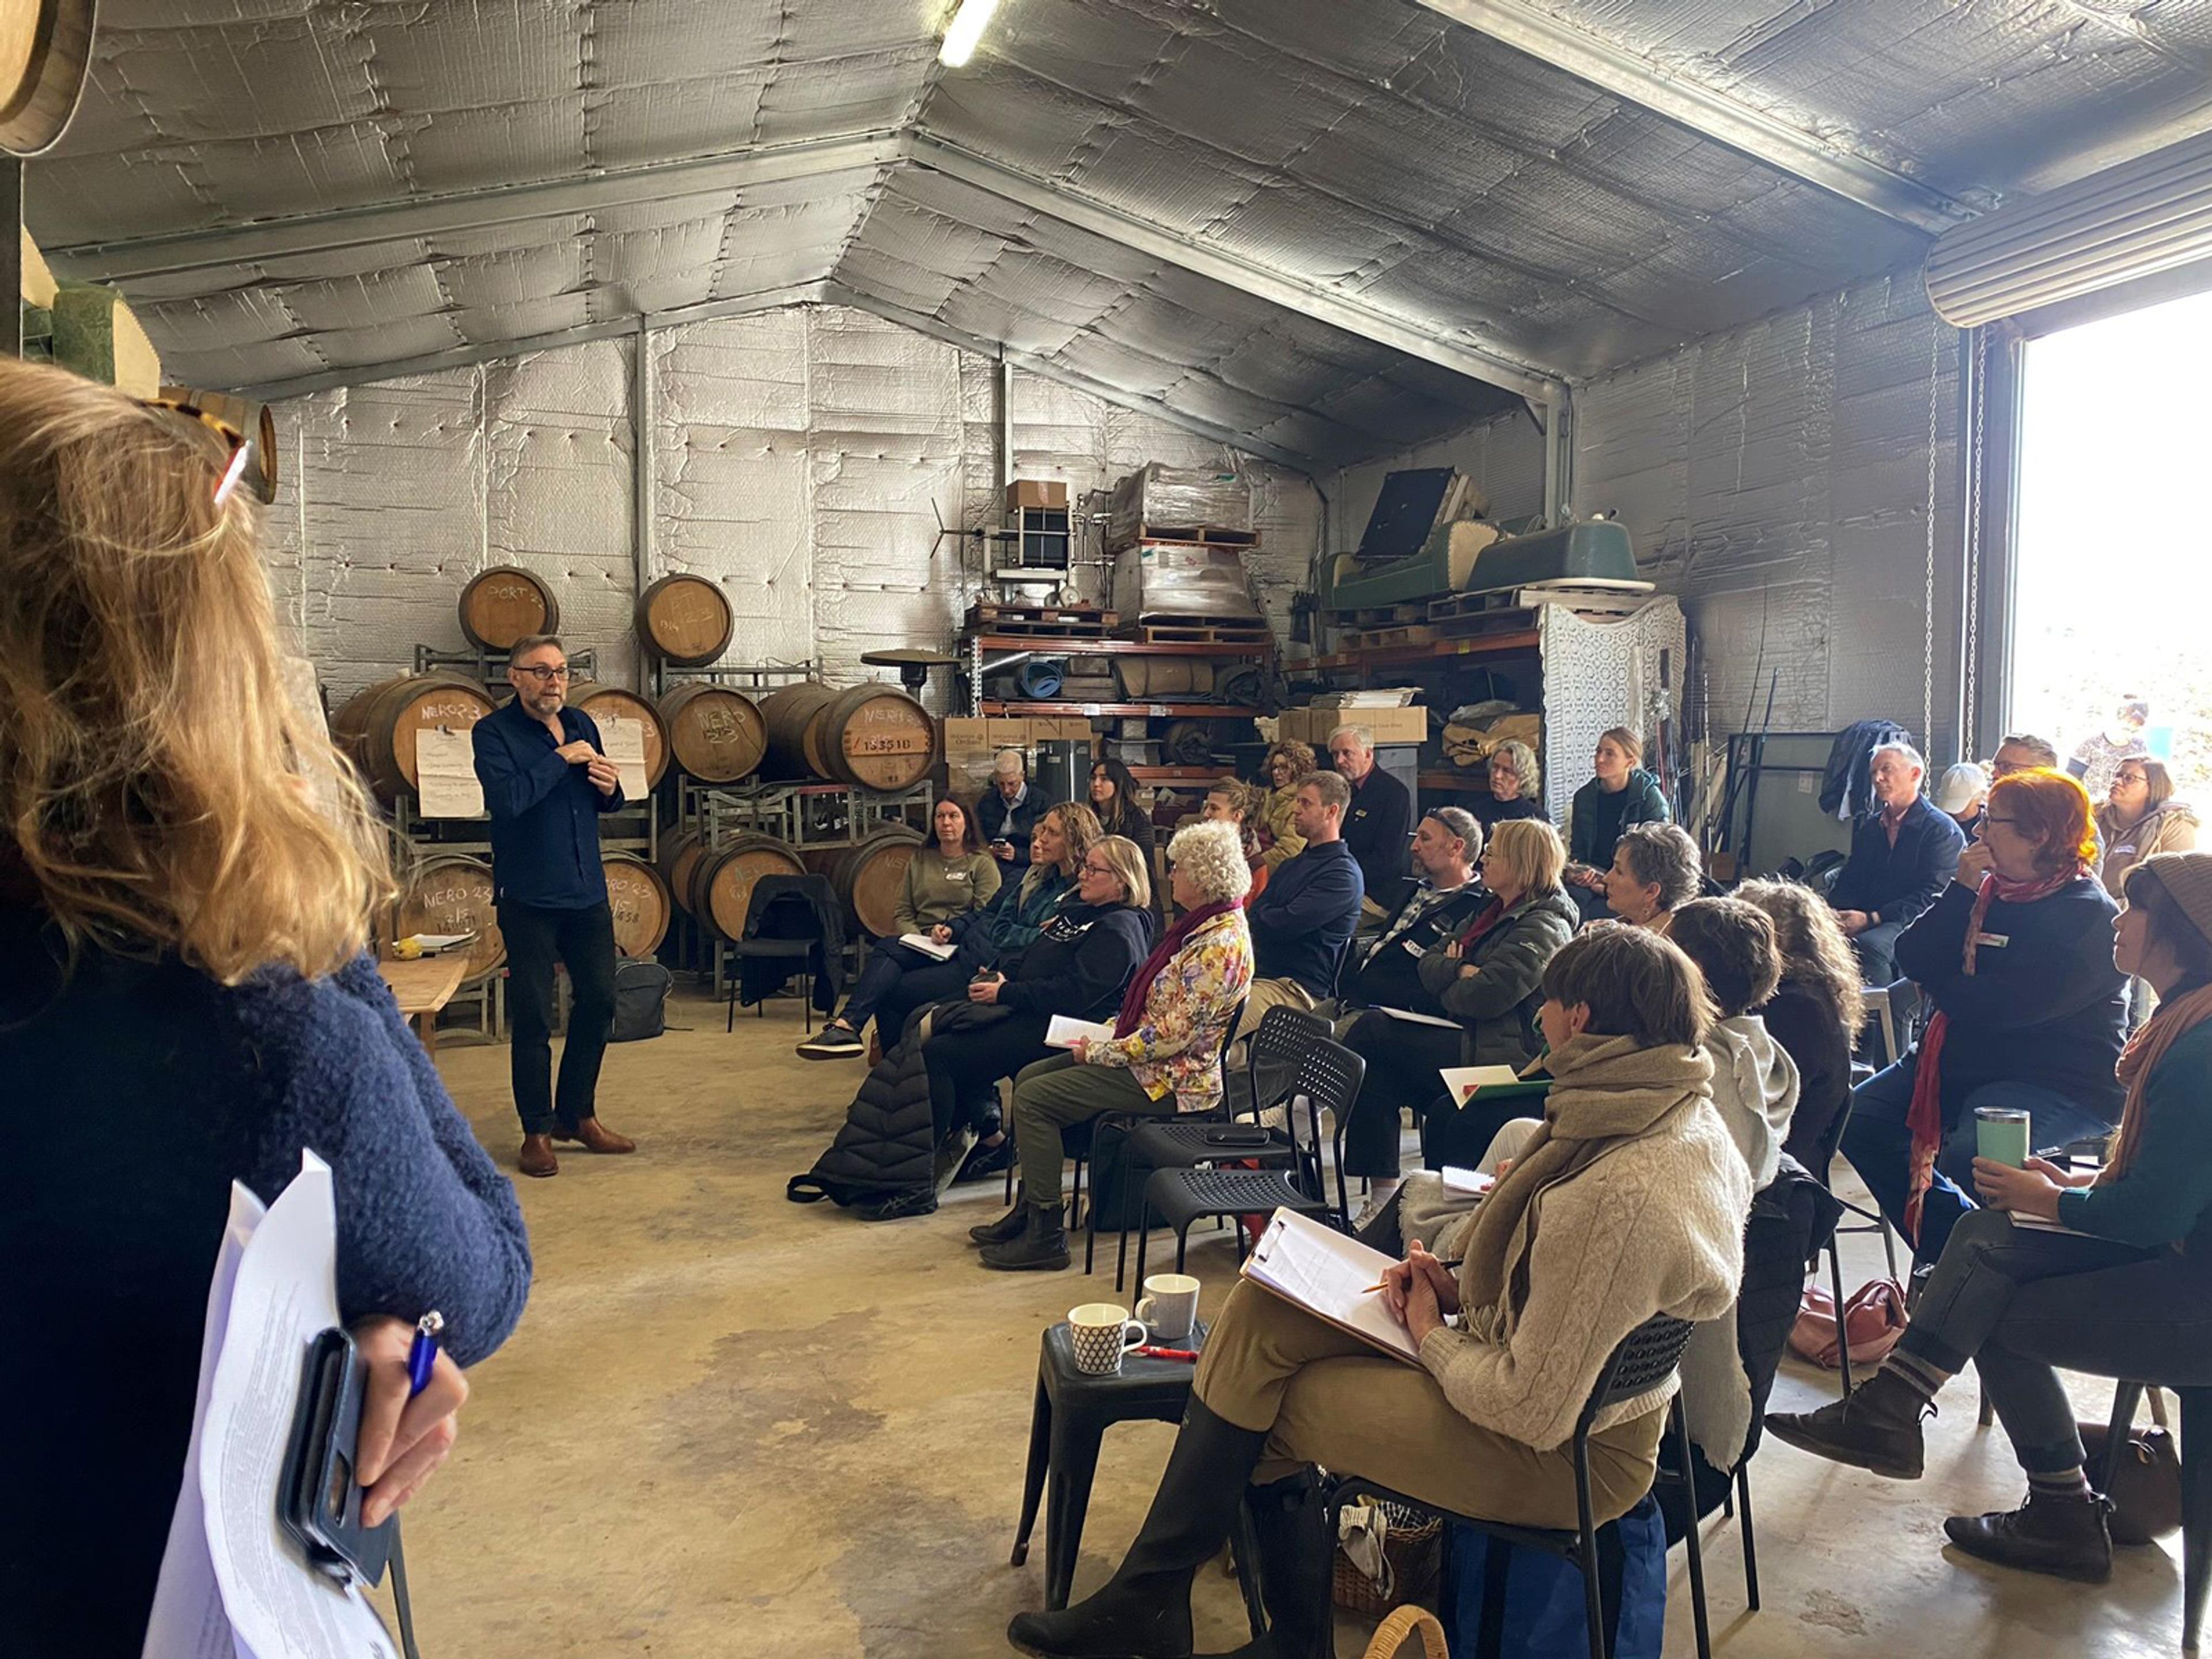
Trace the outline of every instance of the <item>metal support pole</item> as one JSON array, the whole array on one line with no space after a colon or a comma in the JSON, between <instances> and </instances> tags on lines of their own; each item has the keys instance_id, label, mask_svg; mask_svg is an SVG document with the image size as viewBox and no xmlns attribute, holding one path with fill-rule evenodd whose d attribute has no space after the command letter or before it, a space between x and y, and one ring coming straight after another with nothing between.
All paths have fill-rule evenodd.
<instances>
[{"instance_id":1,"label":"metal support pole","mask_svg":"<svg viewBox=\"0 0 2212 1659\"><path fill-rule=\"evenodd\" d=\"M641 316L634 344L631 410L634 433L633 521L634 589L641 597L653 579L654 532L654 386L653 334ZM647 671L640 665L641 684Z\"/></svg>"},{"instance_id":2,"label":"metal support pole","mask_svg":"<svg viewBox=\"0 0 2212 1659\"><path fill-rule=\"evenodd\" d=\"M19 358L23 355L24 342L21 298L23 271L21 253L24 162L18 157L0 155L0 295L5 295L7 310L4 321L0 321L0 356Z\"/></svg>"},{"instance_id":3,"label":"metal support pole","mask_svg":"<svg viewBox=\"0 0 2212 1659\"><path fill-rule=\"evenodd\" d=\"M1572 450L1573 438L1571 393L1563 386L1547 407L1544 428L1545 450L1544 510L1547 522L1555 526L1565 522L1571 507L1572 487Z\"/></svg>"},{"instance_id":4,"label":"metal support pole","mask_svg":"<svg viewBox=\"0 0 2212 1659\"><path fill-rule=\"evenodd\" d=\"M1011 361L1002 357L998 363L999 465L1000 500L1004 502L1006 490L1014 481L1015 462L1013 388L1014 366ZM989 560L987 550L986 563L988 569Z\"/></svg>"}]
</instances>

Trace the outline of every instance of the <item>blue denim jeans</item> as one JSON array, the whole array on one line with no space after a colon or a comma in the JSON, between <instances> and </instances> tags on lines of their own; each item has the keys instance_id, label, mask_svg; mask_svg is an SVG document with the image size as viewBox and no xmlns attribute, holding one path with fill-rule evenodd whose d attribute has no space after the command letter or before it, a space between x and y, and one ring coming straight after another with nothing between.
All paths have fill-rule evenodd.
<instances>
[{"instance_id":1,"label":"blue denim jeans","mask_svg":"<svg viewBox=\"0 0 2212 1659\"><path fill-rule=\"evenodd\" d=\"M913 969L934 965L932 959L891 938L874 940L839 1018L857 1032L875 1015L884 998L898 986L904 975ZM884 1045L888 1048L896 1042L898 1033L890 1032Z\"/></svg>"},{"instance_id":2,"label":"blue denim jeans","mask_svg":"<svg viewBox=\"0 0 2212 1659\"><path fill-rule=\"evenodd\" d=\"M1972 1196L1972 1162L1976 1152L1975 1110L1983 1107L2026 1109L2031 1114L2030 1147L2040 1149L2111 1133L2112 1122L2057 1091L2009 1079L1982 1085L1967 1094L1954 1121L1947 1121L1930 1187L1923 1200L1920 1236L1913 1243L1916 1261L1936 1261L1958 1219L1978 1206ZM1911 1139L1907 1125L1917 1055L1909 1055L1853 1091L1850 1118L1840 1149L1869 1188L1884 1216L1902 1232L1909 1188Z\"/></svg>"}]
</instances>

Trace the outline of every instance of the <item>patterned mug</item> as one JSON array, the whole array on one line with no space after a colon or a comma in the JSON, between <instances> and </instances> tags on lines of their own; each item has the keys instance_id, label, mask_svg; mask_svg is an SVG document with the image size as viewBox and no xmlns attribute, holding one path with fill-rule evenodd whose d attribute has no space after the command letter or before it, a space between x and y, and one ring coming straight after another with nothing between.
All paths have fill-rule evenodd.
<instances>
[{"instance_id":1,"label":"patterned mug","mask_svg":"<svg viewBox=\"0 0 2212 1659\"><path fill-rule=\"evenodd\" d=\"M1079 1305L1068 1313L1076 1368L1085 1375L1103 1376L1119 1374L1124 1354L1149 1340L1146 1326L1130 1317L1127 1309L1103 1303Z\"/></svg>"}]
</instances>

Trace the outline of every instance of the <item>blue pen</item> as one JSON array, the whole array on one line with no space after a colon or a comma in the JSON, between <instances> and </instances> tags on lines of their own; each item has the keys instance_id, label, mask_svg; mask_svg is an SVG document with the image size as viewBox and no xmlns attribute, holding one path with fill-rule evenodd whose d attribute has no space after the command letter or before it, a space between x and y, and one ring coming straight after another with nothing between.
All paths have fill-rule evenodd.
<instances>
[{"instance_id":1,"label":"blue pen","mask_svg":"<svg viewBox=\"0 0 2212 1659\"><path fill-rule=\"evenodd\" d=\"M439 1346L439 1339L445 1323L441 1313L433 1310L424 1314L418 1321L409 1358L410 1397L418 1395L427 1387L434 1369Z\"/></svg>"}]
</instances>

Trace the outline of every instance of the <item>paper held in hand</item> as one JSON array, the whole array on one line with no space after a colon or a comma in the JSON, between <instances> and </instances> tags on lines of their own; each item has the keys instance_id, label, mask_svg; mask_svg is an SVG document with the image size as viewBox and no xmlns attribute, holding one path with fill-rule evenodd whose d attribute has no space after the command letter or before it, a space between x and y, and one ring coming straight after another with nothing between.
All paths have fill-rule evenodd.
<instances>
[{"instance_id":1,"label":"paper held in hand","mask_svg":"<svg viewBox=\"0 0 2212 1659\"><path fill-rule=\"evenodd\" d=\"M1077 1041L1102 1042L1109 1041L1114 1037L1115 1029L1112 1024L1078 1020L1066 1016L1055 1015L1051 1018L1044 1040L1046 1046L1060 1048L1072 1048Z\"/></svg>"},{"instance_id":2,"label":"paper held in hand","mask_svg":"<svg viewBox=\"0 0 2212 1659\"><path fill-rule=\"evenodd\" d=\"M1439 1069L1439 1075L1455 1105L1464 1106L1479 1089L1516 1085L1522 1081L1515 1069L1510 1066L1492 1065Z\"/></svg>"},{"instance_id":3,"label":"paper held in hand","mask_svg":"<svg viewBox=\"0 0 2212 1659\"><path fill-rule=\"evenodd\" d=\"M632 805L647 801L652 792L645 762L645 726L642 721L611 715L599 721L604 756L617 767L625 802Z\"/></svg>"},{"instance_id":4,"label":"paper held in hand","mask_svg":"<svg viewBox=\"0 0 2212 1659\"><path fill-rule=\"evenodd\" d=\"M426 818L483 818L486 814L482 787L475 771L473 742L470 732L436 728L420 731L416 736L417 795L420 815Z\"/></svg>"},{"instance_id":5,"label":"paper held in hand","mask_svg":"<svg viewBox=\"0 0 2212 1659\"><path fill-rule=\"evenodd\" d=\"M1242 1276L1396 1358L1414 1365L1421 1363L1410 1334L1372 1289L1397 1260L1292 1211L1278 1210L1242 1268Z\"/></svg>"},{"instance_id":6,"label":"paper held in hand","mask_svg":"<svg viewBox=\"0 0 2212 1659\"><path fill-rule=\"evenodd\" d=\"M957 945L951 943L939 944L923 933L908 933L899 936L898 942L939 962L947 961L957 953Z\"/></svg>"}]
</instances>

